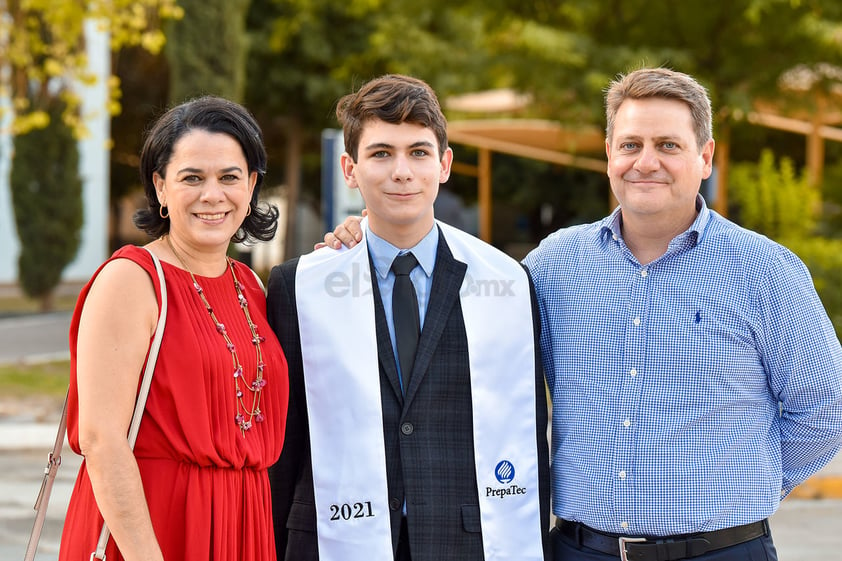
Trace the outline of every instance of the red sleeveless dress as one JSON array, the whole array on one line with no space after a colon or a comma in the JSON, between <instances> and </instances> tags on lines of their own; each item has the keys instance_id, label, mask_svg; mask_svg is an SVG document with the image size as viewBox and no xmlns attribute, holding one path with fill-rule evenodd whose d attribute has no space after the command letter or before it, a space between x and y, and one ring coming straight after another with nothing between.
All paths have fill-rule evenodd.
<instances>
[{"instance_id":1,"label":"red sleeveless dress","mask_svg":"<svg viewBox=\"0 0 842 561\"><path fill-rule=\"evenodd\" d=\"M168 292L168 318L145 411L140 425L135 452L155 533L166 560L263 561L276 559L267 468L277 460L283 444L288 398L287 362L279 344L267 323L265 297L250 269L235 261L235 270L249 304L251 316L265 342L261 344L265 366L261 408L266 418L254 424L244 437L235 422L236 409L232 357L193 286L189 273L162 261ZM94 550L102 525L84 461L71 497L63 531L59 560L66 561L88 560ZM250 332L239 303L229 270L217 278L197 277L211 306L236 346L247 384L254 378L256 359ZM81 309L94 278L79 295L70 330L71 370L68 412L68 438L71 448L79 454L76 372L76 347ZM155 267L148 253L139 247L127 246L115 252L111 259L127 258L141 265L150 274L160 299L160 288ZM111 537L106 554L108 561L123 560Z\"/></svg>"}]
</instances>

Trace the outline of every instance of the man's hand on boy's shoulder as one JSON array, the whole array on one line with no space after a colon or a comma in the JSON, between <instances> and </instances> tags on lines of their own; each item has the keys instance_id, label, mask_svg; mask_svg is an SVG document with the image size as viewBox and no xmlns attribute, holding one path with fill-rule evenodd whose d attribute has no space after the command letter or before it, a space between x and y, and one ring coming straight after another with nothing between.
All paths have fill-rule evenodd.
<instances>
[{"instance_id":1,"label":"man's hand on boy's shoulder","mask_svg":"<svg viewBox=\"0 0 842 561\"><path fill-rule=\"evenodd\" d=\"M339 249L343 245L349 248L354 247L362 238L362 229L360 224L363 217L367 216L367 209L362 209L362 216L350 216L346 218L344 222L336 226L335 231L326 233L323 241L314 245L314 249L320 249L324 247L329 247L335 249Z\"/></svg>"}]
</instances>

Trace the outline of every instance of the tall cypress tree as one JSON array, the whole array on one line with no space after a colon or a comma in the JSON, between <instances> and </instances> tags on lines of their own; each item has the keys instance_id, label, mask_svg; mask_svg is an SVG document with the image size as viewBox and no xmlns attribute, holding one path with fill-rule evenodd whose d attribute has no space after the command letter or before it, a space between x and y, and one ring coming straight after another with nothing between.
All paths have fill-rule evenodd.
<instances>
[{"instance_id":1,"label":"tall cypress tree","mask_svg":"<svg viewBox=\"0 0 842 561\"><path fill-rule=\"evenodd\" d=\"M15 137L10 182L16 225L21 246L18 263L20 286L26 295L41 300L41 307L45 310L52 308L52 296L61 279L62 272L75 256L80 244L80 233L83 221L82 184L78 169L79 157L76 138L61 118L63 107L56 101L49 109L50 121L46 128L35 130Z\"/></svg>"},{"instance_id":2,"label":"tall cypress tree","mask_svg":"<svg viewBox=\"0 0 842 561\"><path fill-rule=\"evenodd\" d=\"M246 57L248 47L245 30L245 24L250 0L180 0L179 4L185 13L183 19L169 23L165 52L170 69L170 101L175 104L203 94L214 94L239 102L243 97L245 81Z\"/></svg>"}]
</instances>

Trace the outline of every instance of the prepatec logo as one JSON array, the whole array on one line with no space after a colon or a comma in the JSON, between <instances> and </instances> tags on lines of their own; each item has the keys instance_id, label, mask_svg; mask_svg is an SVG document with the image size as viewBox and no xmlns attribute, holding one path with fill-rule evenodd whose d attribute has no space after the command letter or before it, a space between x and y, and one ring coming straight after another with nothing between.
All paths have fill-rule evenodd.
<instances>
[{"instance_id":1,"label":"prepatec logo","mask_svg":"<svg viewBox=\"0 0 842 561\"><path fill-rule=\"evenodd\" d=\"M527 489L511 482L515 479L515 467L511 461L507 460L502 460L495 466L494 474L497 481L504 487L486 487L486 497L495 497L499 499L505 499L515 496L527 494Z\"/></svg>"},{"instance_id":2,"label":"prepatec logo","mask_svg":"<svg viewBox=\"0 0 842 561\"><path fill-rule=\"evenodd\" d=\"M497 465L495 469L495 478L502 484L508 484L514 479L515 473L515 467L509 460L502 460Z\"/></svg>"}]
</instances>

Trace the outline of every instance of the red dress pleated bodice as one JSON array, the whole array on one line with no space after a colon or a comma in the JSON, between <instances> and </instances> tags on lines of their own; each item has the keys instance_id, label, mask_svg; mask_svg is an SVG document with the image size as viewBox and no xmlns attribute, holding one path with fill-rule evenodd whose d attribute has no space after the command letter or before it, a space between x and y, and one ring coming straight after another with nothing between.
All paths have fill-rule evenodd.
<instances>
[{"instance_id":1,"label":"red dress pleated bodice","mask_svg":"<svg viewBox=\"0 0 842 561\"><path fill-rule=\"evenodd\" d=\"M232 357L195 290L189 273L162 261L168 292L168 317L147 404L134 448L154 529L166 560L262 561L275 559L270 490L266 469L276 461L283 445L288 397L287 365L283 352L267 322L265 298L255 278L245 265L235 262L235 270L249 304L251 316L265 340L261 345L265 367L261 409L266 417L243 435L235 423L236 407ZM62 535L60 561L88 559L96 544L102 523L92 492L86 466L83 461L70 502ZM230 271L217 278L197 277L209 302L234 343L248 384L255 378L256 358L251 334L238 300ZM94 278L81 291L70 329L71 373L68 412L68 440L73 450L79 454L76 373L76 343L82 306ZM147 269L160 296L160 289L154 265L146 250L128 245L114 253L112 259L127 258ZM107 551L108 561L123 560L111 538Z\"/></svg>"}]
</instances>

